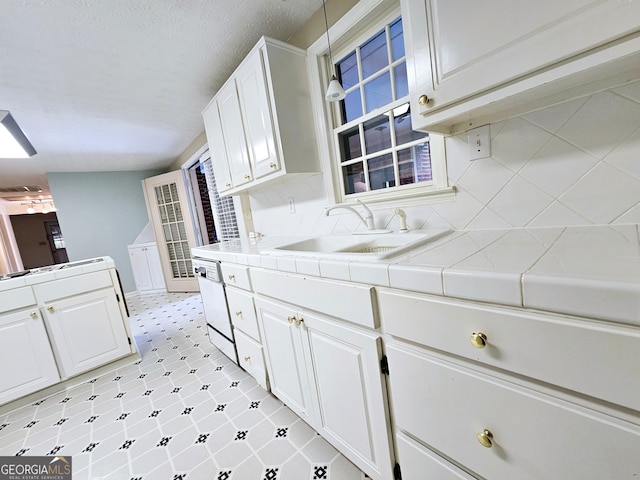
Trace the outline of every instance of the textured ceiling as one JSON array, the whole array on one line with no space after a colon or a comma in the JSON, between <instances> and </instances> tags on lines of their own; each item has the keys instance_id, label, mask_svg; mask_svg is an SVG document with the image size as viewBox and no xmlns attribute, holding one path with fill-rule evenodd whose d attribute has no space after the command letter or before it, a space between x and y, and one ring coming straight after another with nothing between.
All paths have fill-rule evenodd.
<instances>
[{"instance_id":1,"label":"textured ceiling","mask_svg":"<svg viewBox=\"0 0 640 480\"><path fill-rule=\"evenodd\" d=\"M30 159L0 159L0 186L39 185L48 189L45 172L141 170L168 167L203 130L200 112L262 35L286 41L322 4L321 0L1 0L0 53L0 109L9 110L39 153Z\"/></svg>"}]
</instances>

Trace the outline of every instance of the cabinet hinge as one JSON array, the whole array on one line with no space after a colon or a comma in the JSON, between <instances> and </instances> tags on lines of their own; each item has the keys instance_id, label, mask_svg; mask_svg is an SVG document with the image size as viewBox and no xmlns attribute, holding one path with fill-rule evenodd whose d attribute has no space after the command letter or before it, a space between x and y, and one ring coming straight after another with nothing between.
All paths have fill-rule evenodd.
<instances>
[{"instance_id":1,"label":"cabinet hinge","mask_svg":"<svg viewBox=\"0 0 640 480\"><path fill-rule=\"evenodd\" d=\"M402 480L402 478L400 466L397 462L394 467L394 472L393 470L394 476L394 480Z\"/></svg>"},{"instance_id":2,"label":"cabinet hinge","mask_svg":"<svg viewBox=\"0 0 640 480\"><path fill-rule=\"evenodd\" d=\"M385 356L384 355L380 361L381 371L381 372L386 375L389 375L389 370L388 359L386 355Z\"/></svg>"},{"instance_id":3,"label":"cabinet hinge","mask_svg":"<svg viewBox=\"0 0 640 480\"><path fill-rule=\"evenodd\" d=\"M116 293L116 298L118 302L120 302L120 298L118 293Z\"/></svg>"}]
</instances>

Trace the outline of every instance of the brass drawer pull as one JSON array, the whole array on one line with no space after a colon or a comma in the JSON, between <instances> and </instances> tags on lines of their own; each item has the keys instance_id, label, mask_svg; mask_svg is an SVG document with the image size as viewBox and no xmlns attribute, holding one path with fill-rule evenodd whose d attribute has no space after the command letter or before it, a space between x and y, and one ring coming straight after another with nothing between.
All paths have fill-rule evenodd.
<instances>
[{"instance_id":1,"label":"brass drawer pull","mask_svg":"<svg viewBox=\"0 0 640 480\"><path fill-rule=\"evenodd\" d=\"M38 316L37 312L35 311L31 312L30 311L30 316L33 318L37 318Z\"/></svg>"},{"instance_id":2,"label":"brass drawer pull","mask_svg":"<svg viewBox=\"0 0 640 480\"><path fill-rule=\"evenodd\" d=\"M228 275L228 279L231 281L235 281L235 275Z\"/></svg>"},{"instance_id":3,"label":"brass drawer pull","mask_svg":"<svg viewBox=\"0 0 640 480\"><path fill-rule=\"evenodd\" d=\"M290 324L293 324L294 321L297 320L295 316L289 316L287 319Z\"/></svg>"},{"instance_id":4,"label":"brass drawer pull","mask_svg":"<svg viewBox=\"0 0 640 480\"><path fill-rule=\"evenodd\" d=\"M53 312L54 311L54 307L52 306L48 306L47 309L49 312Z\"/></svg>"},{"instance_id":5,"label":"brass drawer pull","mask_svg":"<svg viewBox=\"0 0 640 480\"><path fill-rule=\"evenodd\" d=\"M480 332L475 332L471 334L470 340L471 344L475 347L481 349L486 347L487 343L487 337L484 333Z\"/></svg>"},{"instance_id":6,"label":"brass drawer pull","mask_svg":"<svg viewBox=\"0 0 640 480\"><path fill-rule=\"evenodd\" d=\"M477 439L479 443L483 446L487 448L491 448L493 445L493 435L488 429L484 429L483 431L477 434Z\"/></svg>"},{"instance_id":7,"label":"brass drawer pull","mask_svg":"<svg viewBox=\"0 0 640 480\"><path fill-rule=\"evenodd\" d=\"M305 321L303 320L305 319L301 318L294 317L294 318L296 325L297 326L301 326L299 325Z\"/></svg>"},{"instance_id":8,"label":"brass drawer pull","mask_svg":"<svg viewBox=\"0 0 640 480\"><path fill-rule=\"evenodd\" d=\"M277 167L277 165L276 164L272 162L269 166L273 169Z\"/></svg>"},{"instance_id":9,"label":"brass drawer pull","mask_svg":"<svg viewBox=\"0 0 640 480\"><path fill-rule=\"evenodd\" d=\"M418 102L421 105L426 106L429 104L430 100L430 99L426 94L425 96L424 94L419 97Z\"/></svg>"},{"instance_id":10,"label":"brass drawer pull","mask_svg":"<svg viewBox=\"0 0 640 480\"><path fill-rule=\"evenodd\" d=\"M242 316L242 311L236 311L235 314L237 316Z\"/></svg>"},{"instance_id":11,"label":"brass drawer pull","mask_svg":"<svg viewBox=\"0 0 640 480\"><path fill-rule=\"evenodd\" d=\"M249 362L250 360L250 356L245 356L244 359L245 362Z\"/></svg>"}]
</instances>

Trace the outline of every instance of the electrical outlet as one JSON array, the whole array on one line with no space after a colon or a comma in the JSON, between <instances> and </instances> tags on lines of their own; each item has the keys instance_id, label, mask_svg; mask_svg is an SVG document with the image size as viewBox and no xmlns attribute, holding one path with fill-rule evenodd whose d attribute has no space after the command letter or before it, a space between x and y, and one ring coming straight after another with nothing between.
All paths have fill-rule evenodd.
<instances>
[{"instance_id":1,"label":"electrical outlet","mask_svg":"<svg viewBox=\"0 0 640 480\"><path fill-rule=\"evenodd\" d=\"M470 160L475 160L490 157L491 155L490 132L489 125L483 125L485 126L478 127L468 131L468 139Z\"/></svg>"},{"instance_id":2,"label":"electrical outlet","mask_svg":"<svg viewBox=\"0 0 640 480\"><path fill-rule=\"evenodd\" d=\"M288 197L289 212L290 214L294 214L296 212L295 207L295 201L294 197Z\"/></svg>"}]
</instances>

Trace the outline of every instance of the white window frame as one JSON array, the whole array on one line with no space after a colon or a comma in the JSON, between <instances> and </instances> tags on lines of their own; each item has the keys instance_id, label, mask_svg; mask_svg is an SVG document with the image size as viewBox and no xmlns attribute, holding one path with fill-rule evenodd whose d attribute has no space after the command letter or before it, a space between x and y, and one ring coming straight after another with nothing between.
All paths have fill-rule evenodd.
<instances>
[{"instance_id":1,"label":"white window frame","mask_svg":"<svg viewBox=\"0 0 640 480\"><path fill-rule=\"evenodd\" d=\"M359 199L374 205L384 207L388 206L399 207L436 203L448 200L454 196L454 187L448 185L444 136L430 133L429 137L432 172L432 181L430 185L419 183L384 189L346 195L343 192L339 147L334 129L335 120L339 115L337 103L327 102L324 97L330 75L327 66L326 57L328 53L327 36L324 34L307 49L307 64L318 145L328 200L334 203L351 203ZM402 15L399 0L361 0L329 29L333 58L335 62L380 31L383 25ZM380 109L379 114L388 109Z\"/></svg>"}]
</instances>

